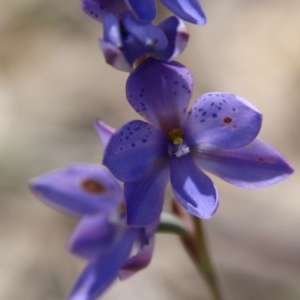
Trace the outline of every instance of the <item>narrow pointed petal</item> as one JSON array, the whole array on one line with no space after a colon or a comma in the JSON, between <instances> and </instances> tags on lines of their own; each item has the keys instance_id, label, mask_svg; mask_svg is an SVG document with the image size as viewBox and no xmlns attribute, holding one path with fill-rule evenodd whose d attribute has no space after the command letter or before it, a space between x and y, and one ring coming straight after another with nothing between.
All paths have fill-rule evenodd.
<instances>
[{"instance_id":1,"label":"narrow pointed petal","mask_svg":"<svg viewBox=\"0 0 300 300\"><path fill-rule=\"evenodd\" d=\"M136 230L132 229L128 229L126 233L121 236L114 246L110 251L107 251L106 256L102 256L98 259L92 261L84 270L75 284L69 298L71 300L93 300L100 296L113 282L117 278L120 268L125 264L127 259L129 256L133 246L134 241L136 238Z\"/></svg>"},{"instance_id":2,"label":"narrow pointed petal","mask_svg":"<svg viewBox=\"0 0 300 300\"><path fill-rule=\"evenodd\" d=\"M218 198L216 190L211 179L200 170L195 164L190 156L188 155L179 158L172 158L170 164L171 184L175 197L188 212L202 219L208 219L214 214L218 206Z\"/></svg>"},{"instance_id":3,"label":"narrow pointed petal","mask_svg":"<svg viewBox=\"0 0 300 300\"><path fill-rule=\"evenodd\" d=\"M113 176L108 173L105 169L97 165L74 165L63 169L54 171L45 174L32 180L30 183L31 190L44 201L49 204L62 211L76 215L82 215L93 214L101 212L106 213L111 213L115 211L121 202L122 196L122 191L118 183Z\"/></svg>"},{"instance_id":4,"label":"narrow pointed petal","mask_svg":"<svg viewBox=\"0 0 300 300\"><path fill-rule=\"evenodd\" d=\"M91 17L101 22L103 21L104 16L110 13L118 14L128 9L127 8L127 7L124 0L113 0L115 1L109 0L81 0L81 4L83 11L89 15Z\"/></svg>"},{"instance_id":5,"label":"narrow pointed petal","mask_svg":"<svg viewBox=\"0 0 300 300\"><path fill-rule=\"evenodd\" d=\"M144 1L138 0L126 0L126 1L128 5L131 9L137 18L144 21L151 21L155 18L156 14L156 7L155 0L142 0Z\"/></svg>"},{"instance_id":6,"label":"narrow pointed petal","mask_svg":"<svg viewBox=\"0 0 300 300\"><path fill-rule=\"evenodd\" d=\"M157 224L163 206L163 202L165 190L168 178L168 168L163 164L157 164L142 178L134 182L126 183L124 185L125 200L126 204L127 222L130 226L145 226L153 224Z\"/></svg>"},{"instance_id":7,"label":"narrow pointed petal","mask_svg":"<svg viewBox=\"0 0 300 300\"><path fill-rule=\"evenodd\" d=\"M125 226L120 224L109 222L108 216L103 214L98 214L82 218L71 235L68 243L68 247L71 252L77 255L89 260L94 259L103 255L112 248L118 236L122 231Z\"/></svg>"},{"instance_id":8,"label":"narrow pointed petal","mask_svg":"<svg viewBox=\"0 0 300 300\"><path fill-rule=\"evenodd\" d=\"M153 253L155 244L155 239L154 235L147 239L147 243L142 244L137 254L128 259L126 263L119 272L119 279L124 280L135 274L137 272L147 267L149 264L152 258Z\"/></svg>"},{"instance_id":9,"label":"narrow pointed petal","mask_svg":"<svg viewBox=\"0 0 300 300\"><path fill-rule=\"evenodd\" d=\"M262 115L255 107L246 100L236 95L229 93L208 93L199 98L192 107L184 126L184 130L189 146L198 145L202 150L219 149L232 149L241 147L249 143L255 139L261 127L262 121Z\"/></svg>"},{"instance_id":10,"label":"narrow pointed petal","mask_svg":"<svg viewBox=\"0 0 300 300\"><path fill-rule=\"evenodd\" d=\"M173 62L164 62L154 59L148 59L139 65L130 75L127 81L126 88L127 99L136 112L137 112L155 126L161 128L166 131L170 130L181 125L186 116L186 111L191 98L193 79L189 70L179 63Z\"/></svg>"},{"instance_id":11,"label":"narrow pointed petal","mask_svg":"<svg viewBox=\"0 0 300 300\"><path fill-rule=\"evenodd\" d=\"M199 3L199 0L161 0L162 3L177 16L189 22L201 25L204 25L206 22L206 17L204 12L202 8Z\"/></svg>"},{"instance_id":12,"label":"narrow pointed petal","mask_svg":"<svg viewBox=\"0 0 300 300\"><path fill-rule=\"evenodd\" d=\"M107 145L112 135L115 131L116 130L104 122L100 120L96 120L94 123L94 127L99 136L101 142L103 147L105 148Z\"/></svg>"},{"instance_id":13,"label":"narrow pointed petal","mask_svg":"<svg viewBox=\"0 0 300 300\"><path fill-rule=\"evenodd\" d=\"M189 39L189 34L185 25L183 21L176 17L173 16L168 18L159 24L158 23L158 27L162 29L167 38L168 42L168 47L158 53L155 57L160 58L163 60L170 60L181 53L185 48Z\"/></svg>"},{"instance_id":14,"label":"narrow pointed petal","mask_svg":"<svg viewBox=\"0 0 300 300\"><path fill-rule=\"evenodd\" d=\"M127 123L115 132L112 136L105 150L103 162L117 178L122 181L135 181L142 177L152 164L159 158L166 155L166 140L162 133L144 121L136 120Z\"/></svg>"},{"instance_id":15,"label":"narrow pointed petal","mask_svg":"<svg viewBox=\"0 0 300 300\"><path fill-rule=\"evenodd\" d=\"M201 152L197 153L197 164L208 171L237 186L248 188L261 188L278 182L284 179L293 173L293 169L279 152L269 145L258 139L239 149L231 150L218 150L210 152Z\"/></svg>"}]
</instances>

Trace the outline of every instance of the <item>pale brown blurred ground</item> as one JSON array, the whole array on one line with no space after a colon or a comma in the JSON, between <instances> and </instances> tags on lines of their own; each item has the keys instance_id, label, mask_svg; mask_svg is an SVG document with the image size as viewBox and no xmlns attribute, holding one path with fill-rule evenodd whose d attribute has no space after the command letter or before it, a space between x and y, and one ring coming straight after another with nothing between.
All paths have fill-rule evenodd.
<instances>
[{"instance_id":1,"label":"pale brown blurred ground","mask_svg":"<svg viewBox=\"0 0 300 300\"><path fill-rule=\"evenodd\" d=\"M29 193L27 186L28 179L44 172L75 162L101 162L101 149L91 123L99 117L115 126L137 116L125 102L124 85L127 74L116 71L105 65L96 40L102 29L80 11L78 1L2 0L0 14L0 233L0 300L63 300L83 264L64 250L64 243L74 223L73 219L52 210L42 204ZM191 69L196 79L194 97L208 91L232 91L252 101L265 114L261 136L283 152L295 168L299 170L300 84L300 2L296 0L281 1L277 0L254 1L242 0L210 1L202 0L209 19L206 27L189 26L191 37L187 50L179 59ZM221 204L216 216L205 224L211 249L226 300L300 300L300 225L299 172L292 177L276 186L257 191L247 191L233 187L216 179L221 197ZM107 300L120 299L209 300L206 288L175 237L159 236L153 262L148 269L126 282L117 284L102 298Z\"/></svg>"}]
</instances>

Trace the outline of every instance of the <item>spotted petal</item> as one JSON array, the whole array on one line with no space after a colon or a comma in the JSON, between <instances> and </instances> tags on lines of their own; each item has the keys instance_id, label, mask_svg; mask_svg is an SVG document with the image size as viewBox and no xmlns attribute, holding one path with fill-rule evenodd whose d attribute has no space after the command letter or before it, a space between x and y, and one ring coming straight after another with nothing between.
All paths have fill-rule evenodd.
<instances>
[{"instance_id":1,"label":"spotted petal","mask_svg":"<svg viewBox=\"0 0 300 300\"><path fill-rule=\"evenodd\" d=\"M74 165L63 169L54 171L43 175L34 179L30 182L31 189L45 202L65 212L77 215L82 215L93 214L101 212L111 213L115 211L121 202L122 196L122 191L118 183L105 169L97 165Z\"/></svg>"},{"instance_id":2,"label":"spotted petal","mask_svg":"<svg viewBox=\"0 0 300 300\"><path fill-rule=\"evenodd\" d=\"M174 194L176 198L187 211L196 216L203 219L208 219L214 214L218 206L218 198L216 190L210 178L203 173L195 164L189 154L178 158L172 158L170 164L171 183Z\"/></svg>"},{"instance_id":3,"label":"spotted petal","mask_svg":"<svg viewBox=\"0 0 300 300\"><path fill-rule=\"evenodd\" d=\"M215 149L232 149L241 147L251 142L257 135L261 127L262 120L262 116L254 106L244 99L236 95L229 93L210 93L202 96L195 102L190 111L184 127L184 131L187 139L190 146L197 144L199 148L204 150Z\"/></svg>"},{"instance_id":4,"label":"spotted petal","mask_svg":"<svg viewBox=\"0 0 300 300\"><path fill-rule=\"evenodd\" d=\"M160 157L164 156L166 151L166 140L162 133L144 121L136 120L127 123L113 134L105 150L103 162L117 178L123 181L135 181L142 177L152 164Z\"/></svg>"},{"instance_id":5,"label":"spotted petal","mask_svg":"<svg viewBox=\"0 0 300 300\"><path fill-rule=\"evenodd\" d=\"M161 211L162 211L164 195L168 177L168 170L163 162L152 166L152 167L144 177L134 182L126 183L124 185L125 200L126 204L127 219L127 223L132 226L145 226L153 224L157 224Z\"/></svg>"},{"instance_id":6,"label":"spotted petal","mask_svg":"<svg viewBox=\"0 0 300 300\"><path fill-rule=\"evenodd\" d=\"M127 3L136 16L140 19L144 21L151 21L155 18L156 14L156 9L155 0L126 0Z\"/></svg>"},{"instance_id":7,"label":"spotted petal","mask_svg":"<svg viewBox=\"0 0 300 300\"><path fill-rule=\"evenodd\" d=\"M94 259L103 255L106 255L106 252L110 251L119 235L124 231L125 226L120 223L114 223L110 221L107 215L101 214L94 215L82 218L76 227L71 236L68 243L68 247L72 253L87 259Z\"/></svg>"},{"instance_id":8,"label":"spotted petal","mask_svg":"<svg viewBox=\"0 0 300 300\"><path fill-rule=\"evenodd\" d=\"M101 22L103 21L104 16L110 13L118 14L128 9L126 5L124 0L113 0L115 1L109 0L81 0L81 4L83 11L89 15L91 17Z\"/></svg>"},{"instance_id":9,"label":"spotted petal","mask_svg":"<svg viewBox=\"0 0 300 300\"><path fill-rule=\"evenodd\" d=\"M201 6L200 5L198 0L161 0L162 3L177 16L189 22L202 25L206 23L206 17L204 12Z\"/></svg>"},{"instance_id":10,"label":"spotted petal","mask_svg":"<svg viewBox=\"0 0 300 300\"><path fill-rule=\"evenodd\" d=\"M193 82L192 76L187 68L180 64L175 62L164 62L154 59L148 59L137 67L130 75L127 81L126 88L127 98L132 107L140 114L156 127L161 127L165 132L181 125L186 116L186 110L190 100Z\"/></svg>"},{"instance_id":11,"label":"spotted petal","mask_svg":"<svg viewBox=\"0 0 300 300\"><path fill-rule=\"evenodd\" d=\"M69 298L71 300L87 300L85 299L93 300L100 296L113 282L117 278L120 268L125 264L127 259L129 256L133 246L134 241L136 238L136 230L128 228L125 234L121 235L120 237L114 245L115 246L108 251L104 257L103 255L97 259L92 261L84 270L75 284Z\"/></svg>"},{"instance_id":12,"label":"spotted petal","mask_svg":"<svg viewBox=\"0 0 300 300\"><path fill-rule=\"evenodd\" d=\"M201 152L197 153L197 162L199 166L215 174L225 180L237 186L248 188L258 188L268 186L284 179L294 172L291 167L279 152L264 142L258 139L256 139L248 145L239 149L231 150L219 150L208 152Z\"/></svg>"}]
</instances>

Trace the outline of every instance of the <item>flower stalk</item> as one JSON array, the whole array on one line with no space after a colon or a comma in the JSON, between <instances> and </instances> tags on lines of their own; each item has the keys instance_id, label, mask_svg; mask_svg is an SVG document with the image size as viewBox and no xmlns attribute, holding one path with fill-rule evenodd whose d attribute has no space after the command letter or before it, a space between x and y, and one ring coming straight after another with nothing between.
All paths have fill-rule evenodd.
<instances>
[{"instance_id":1,"label":"flower stalk","mask_svg":"<svg viewBox=\"0 0 300 300\"><path fill-rule=\"evenodd\" d=\"M223 300L222 295L218 283L215 271L210 257L206 239L202 220L195 216L193 216L186 212L178 203L174 197L172 200L172 210L174 214L177 218L181 220L185 227L188 234L184 235L179 235L182 243L186 251L192 260L194 264L198 271L205 281L209 289L211 294L212 300Z\"/></svg>"},{"instance_id":2,"label":"flower stalk","mask_svg":"<svg viewBox=\"0 0 300 300\"><path fill-rule=\"evenodd\" d=\"M213 300L222 300L222 298L214 268L210 257L203 226L203 221L196 217L192 217L195 225L195 238L197 258L193 259L198 270L201 274L206 282L210 290L211 294Z\"/></svg>"}]
</instances>

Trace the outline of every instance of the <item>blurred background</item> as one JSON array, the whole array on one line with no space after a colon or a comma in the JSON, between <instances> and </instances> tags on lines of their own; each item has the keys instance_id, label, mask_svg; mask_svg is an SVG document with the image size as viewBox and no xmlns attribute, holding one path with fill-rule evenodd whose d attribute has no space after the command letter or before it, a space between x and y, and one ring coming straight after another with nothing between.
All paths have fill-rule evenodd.
<instances>
[{"instance_id":1,"label":"blurred background","mask_svg":"<svg viewBox=\"0 0 300 300\"><path fill-rule=\"evenodd\" d=\"M102 149L92 125L93 119L100 118L116 127L137 116L125 100L124 86L128 74L116 71L105 64L96 40L103 33L100 25L86 16L80 9L79 1L2 0L0 14L0 255L0 300L56 300L65 299L75 279L83 266L82 262L65 251L65 242L76 220L44 206L28 191L27 180L42 173L77 162L101 163ZM268 141L285 155L296 170L300 167L299 155L300 145L300 2L296 0L268 0L262 1L236 0L214 1L202 0L208 19L206 27L188 26L191 36L187 50L177 59L190 68L195 77L194 101L198 95L210 91L230 91L248 99L263 112L264 122L260 137ZM207 236L225 300L300 300L300 199L297 195L300 190L299 175L297 171L292 177L274 186L256 191L242 190L214 178L222 199L217 215L205 223ZM125 282L118 282L102 297L106 300L123 299L210 300L207 289L175 236L159 235L153 262L146 270Z\"/></svg>"}]
</instances>

